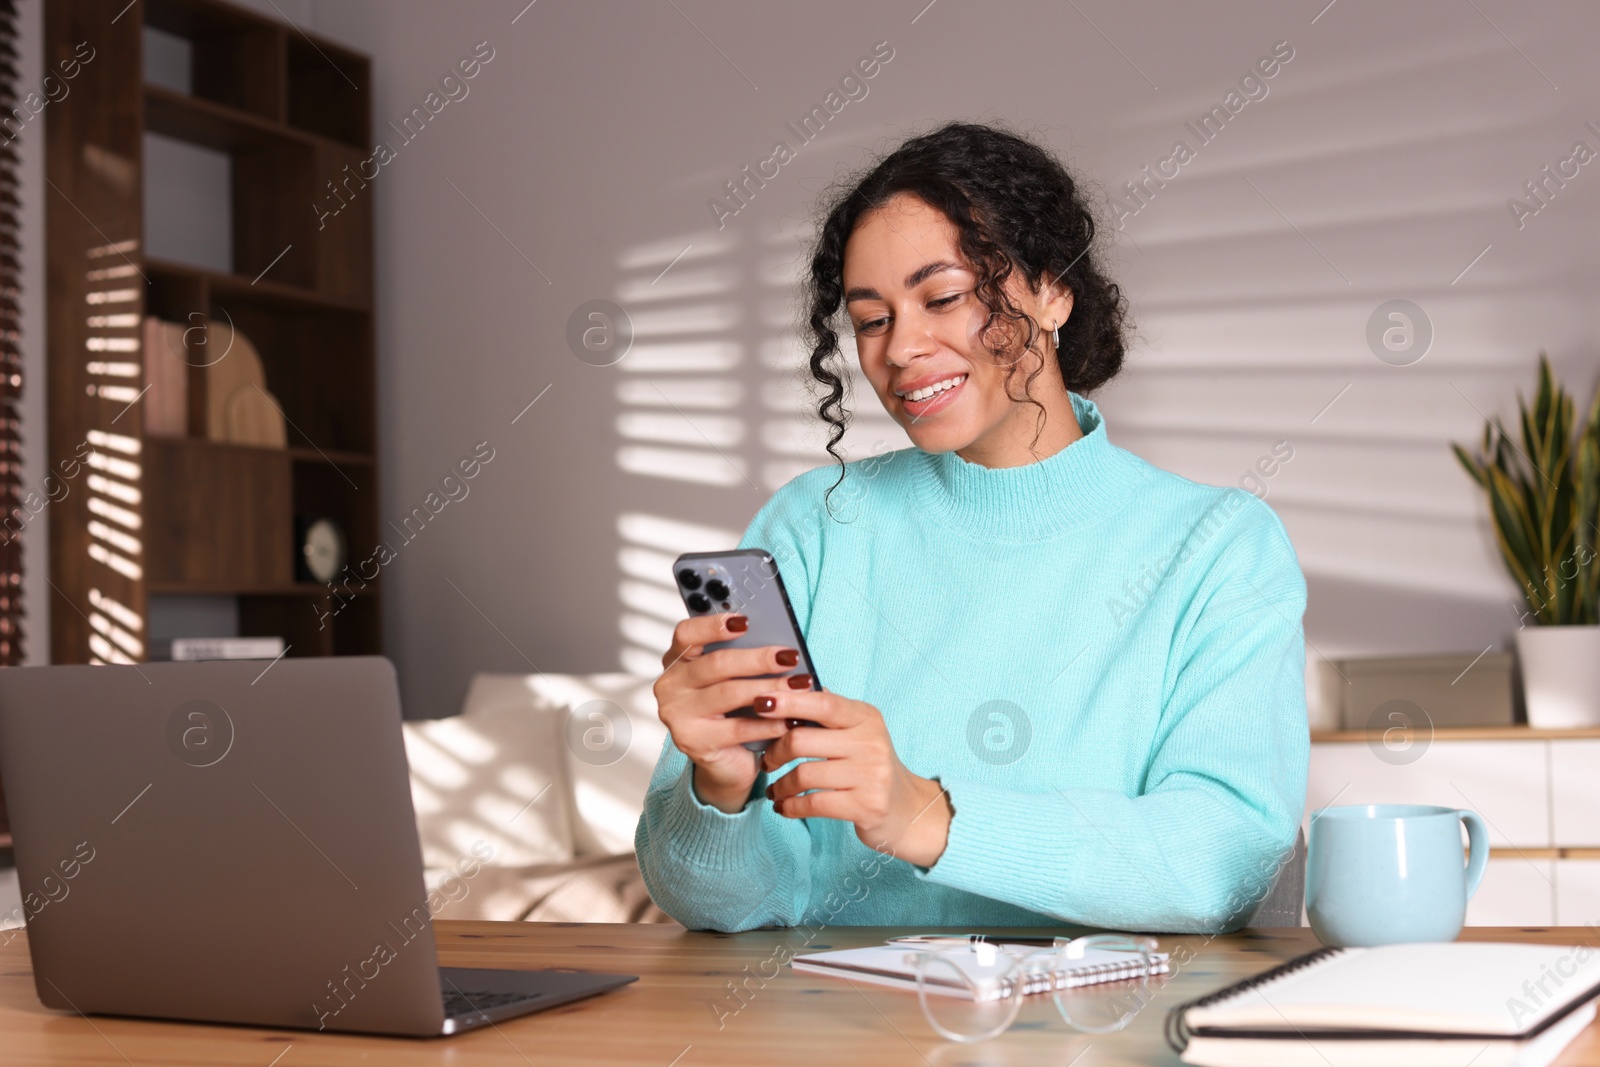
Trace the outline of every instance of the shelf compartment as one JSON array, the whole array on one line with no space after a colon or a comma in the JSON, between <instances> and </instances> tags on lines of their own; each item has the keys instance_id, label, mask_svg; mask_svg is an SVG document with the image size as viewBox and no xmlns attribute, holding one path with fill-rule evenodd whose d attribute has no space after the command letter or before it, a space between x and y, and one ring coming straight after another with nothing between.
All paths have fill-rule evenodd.
<instances>
[{"instance_id":1,"label":"shelf compartment","mask_svg":"<svg viewBox=\"0 0 1600 1067\"><path fill-rule=\"evenodd\" d=\"M362 165L368 161L367 152L328 142L318 145L317 166L322 183L315 189L318 199L312 213L317 218L317 268L320 290L330 298L366 307L371 305L373 298L373 257L369 254L374 242L371 183L362 176Z\"/></svg>"},{"instance_id":2,"label":"shelf compartment","mask_svg":"<svg viewBox=\"0 0 1600 1067\"><path fill-rule=\"evenodd\" d=\"M281 636L289 647L287 656L369 655L381 653L380 611L377 600L369 595L338 599L319 588L320 596L249 594L239 596L239 625L241 636Z\"/></svg>"},{"instance_id":3,"label":"shelf compartment","mask_svg":"<svg viewBox=\"0 0 1600 1067\"><path fill-rule=\"evenodd\" d=\"M329 606L325 589L322 596L244 595L239 598L239 622L241 635L281 637L287 645L286 655L291 657L331 655L333 651L333 623L338 617L332 613L337 605Z\"/></svg>"},{"instance_id":4,"label":"shelf compartment","mask_svg":"<svg viewBox=\"0 0 1600 1067\"><path fill-rule=\"evenodd\" d=\"M287 142L309 149L315 144L314 140L278 123L238 108L178 92L163 86L147 84L142 87L144 96L146 131L230 153L240 149L259 148Z\"/></svg>"},{"instance_id":5,"label":"shelf compartment","mask_svg":"<svg viewBox=\"0 0 1600 1067\"><path fill-rule=\"evenodd\" d=\"M231 158L233 272L253 280L268 276L279 284L315 289L318 246L312 202L317 162L316 145L309 139L296 137L283 128L242 112L155 86L144 87L147 131L227 153Z\"/></svg>"},{"instance_id":6,"label":"shelf compartment","mask_svg":"<svg viewBox=\"0 0 1600 1067\"><path fill-rule=\"evenodd\" d=\"M356 147L369 148L370 63L367 58L325 40L301 34L287 40L287 122L293 127Z\"/></svg>"},{"instance_id":7,"label":"shelf compartment","mask_svg":"<svg viewBox=\"0 0 1600 1067\"><path fill-rule=\"evenodd\" d=\"M169 592L218 592L241 587L281 587L293 584L290 463L286 452L195 440L149 437L144 442L144 524L147 578L151 588Z\"/></svg>"},{"instance_id":8,"label":"shelf compartment","mask_svg":"<svg viewBox=\"0 0 1600 1067\"><path fill-rule=\"evenodd\" d=\"M192 92L194 96L275 120L283 118L285 94L284 30L270 21L237 9L191 0L145 0L144 24L189 41L191 53Z\"/></svg>"},{"instance_id":9,"label":"shelf compartment","mask_svg":"<svg viewBox=\"0 0 1600 1067\"><path fill-rule=\"evenodd\" d=\"M326 517L337 523L346 537L347 569L334 579L334 585L340 590L358 591L376 581L375 560L364 569L374 577L367 578L360 567L371 558L378 540L375 483L364 476L367 485L362 491L352 490L343 473L323 461L298 462L293 465L293 500L296 529L300 521Z\"/></svg>"},{"instance_id":10,"label":"shelf compartment","mask_svg":"<svg viewBox=\"0 0 1600 1067\"><path fill-rule=\"evenodd\" d=\"M277 400L287 420L287 442L293 448L372 455L376 447L376 429L370 317L363 314L308 307L291 307L246 296L229 297L212 291L211 319L231 322L256 348L262 360L268 389ZM351 491L375 491L370 478L347 470Z\"/></svg>"}]
</instances>

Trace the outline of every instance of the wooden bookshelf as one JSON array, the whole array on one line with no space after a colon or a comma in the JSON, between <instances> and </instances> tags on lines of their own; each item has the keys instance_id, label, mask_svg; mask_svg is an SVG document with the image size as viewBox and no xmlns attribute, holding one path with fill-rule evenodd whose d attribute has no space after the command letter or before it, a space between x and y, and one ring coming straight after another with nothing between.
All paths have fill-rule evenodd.
<instances>
[{"instance_id":1,"label":"wooden bookshelf","mask_svg":"<svg viewBox=\"0 0 1600 1067\"><path fill-rule=\"evenodd\" d=\"M60 488L50 504L52 659L60 663L147 659L152 597L235 597L241 634L283 636L293 656L381 652L380 579L341 595L296 573L296 519L327 515L345 531L351 559L363 558L379 536L371 194L354 197L336 216L322 218L315 207L369 155L371 69L367 57L219 0L51 0L45 7L45 60L52 69L86 42L94 51L46 123L46 205L50 463ZM206 437L203 358L190 361L188 429L183 437L146 433L142 404L128 399L128 387L144 384L141 320L147 315L202 328L226 320L249 340L261 356L267 387L285 417L288 448L271 448L210 440ZM143 227L144 135L148 132L226 154L231 158L231 270L219 270L147 256ZM143 27L189 41L189 93L146 81Z\"/></svg>"}]
</instances>

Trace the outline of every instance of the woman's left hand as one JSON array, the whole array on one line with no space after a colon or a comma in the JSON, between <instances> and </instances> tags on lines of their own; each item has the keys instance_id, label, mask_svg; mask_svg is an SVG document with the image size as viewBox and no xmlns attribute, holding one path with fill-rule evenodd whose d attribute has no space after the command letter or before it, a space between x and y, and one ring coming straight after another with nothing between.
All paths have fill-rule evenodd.
<instances>
[{"instance_id":1,"label":"woman's left hand","mask_svg":"<svg viewBox=\"0 0 1600 1067\"><path fill-rule=\"evenodd\" d=\"M925 868L933 865L945 849L953 811L939 782L913 774L899 761L881 713L875 706L825 691L786 691L759 696L753 706L762 717L811 720L819 725L794 727L769 745L763 756L763 767L770 772L793 760L805 757L822 757L803 762L771 784L767 793L779 815L791 818L823 817L852 822L858 837L865 845Z\"/></svg>"}]
</instances>

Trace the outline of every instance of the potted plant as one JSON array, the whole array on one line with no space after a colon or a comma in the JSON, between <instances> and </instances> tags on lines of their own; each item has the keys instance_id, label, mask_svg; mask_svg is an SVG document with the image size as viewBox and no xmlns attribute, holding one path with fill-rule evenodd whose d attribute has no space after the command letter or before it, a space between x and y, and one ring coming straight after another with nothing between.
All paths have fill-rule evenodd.
<instances>
[{"instance_id":1,"label":"potted plant","mask_svg":"<svg viewBox=\"0 0 1600 1067\"><path fill-rule=\"evenodd\" d=\"M1547 358L1540 352L1538 390L1531 407L1518 394L1520 433L1513 438L1496 418L1487 421L1478 455L1452 444L1457 459L1486 494L1499 548L1508 570L1523 592L1528 607L1516 637L1529 725L1554 728L1600 725L1600 565L1596 559L1600 498L1600 388L1581 427L1575 427L1573 399L1554 381Z\"/></svg>"}]
</instances>

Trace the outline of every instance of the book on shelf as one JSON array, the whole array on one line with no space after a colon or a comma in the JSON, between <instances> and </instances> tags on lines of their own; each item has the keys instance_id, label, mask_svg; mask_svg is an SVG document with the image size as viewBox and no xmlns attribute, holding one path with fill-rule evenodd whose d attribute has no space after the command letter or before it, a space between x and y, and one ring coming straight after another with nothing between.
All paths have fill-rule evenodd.
<instances>
[{"instance_id":1,"label":"book on shelf","mask_svg":"<svg viewBox=\"0 0 1600 1067\"><path fill-rule=\"evenodd\" d=\"M262 659L273 660L285 653L285 641L280 637L175 637L168 642L152 642L153 657L179 661Z\"/></svg>"},{"instance_id":2,"label":"book on shelf","mask_svg":"<svg viewBox=\"0 0 1600 1067\"><path fill-rule=\"evenodd\" d=\"M168 322L147 315L143 321L144 370L146 381L143 418L145 434L167 437L184 437L187 432L188 410L188 369L183 324Z\"/></svg>"}]
</instances>

